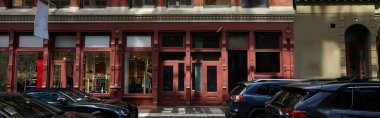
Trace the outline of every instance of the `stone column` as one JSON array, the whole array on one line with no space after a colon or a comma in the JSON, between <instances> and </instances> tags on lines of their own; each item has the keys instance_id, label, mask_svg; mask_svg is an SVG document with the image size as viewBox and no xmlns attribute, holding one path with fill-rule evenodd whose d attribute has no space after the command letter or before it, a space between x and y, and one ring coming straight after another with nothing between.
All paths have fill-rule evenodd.
<instances>
[{"instance_id":1,"label":"stone column","mask_svg":"<svg viewBox=\"0 0 380 118\"><path fill-rule=\"evenodd\" d=\"M16 69L14 68L15 60L15 34L13 30L11 30L9 36L9 55L7 75L7 82L6 89L7 87L7 92L14 92L18 91L16 90L16 86L17 86L14 74L16 74Z\"/></svg>"}]
</instances>

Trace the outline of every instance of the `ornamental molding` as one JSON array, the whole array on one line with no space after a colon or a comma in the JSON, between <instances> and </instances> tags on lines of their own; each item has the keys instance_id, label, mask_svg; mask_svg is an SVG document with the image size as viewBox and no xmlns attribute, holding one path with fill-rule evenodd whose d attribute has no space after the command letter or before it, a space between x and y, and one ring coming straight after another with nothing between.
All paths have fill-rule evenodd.
<instances>
[{"instance_id":1,"label":"ornamental molding","mask_svg":"<svg viewBox=\"0 0 380 118\"><path fill-rule=\"evenodd\" d=\"M293 22L294 16L292 15L274 15L269 15L196 15L198 16L192 15L170 15L162 16L164 15L156 16L151 15L149 16L131 16L109 15L96 15L98 16L90 15L82 15L78 16L68 15L53 15L49 16L49 23L122 23L145 22ZM0 23L34 23L34 15L0 15Z\"/></svg>"}]
</instances>

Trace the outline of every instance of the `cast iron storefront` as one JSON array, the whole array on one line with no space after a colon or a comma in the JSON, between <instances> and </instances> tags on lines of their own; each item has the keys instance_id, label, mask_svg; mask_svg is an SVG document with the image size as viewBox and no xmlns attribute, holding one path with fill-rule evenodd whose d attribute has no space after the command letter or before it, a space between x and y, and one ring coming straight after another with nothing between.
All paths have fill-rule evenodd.
<instances>
[{"instance_id":1,"label":"cast iron storefront","mask_svg":"<svg viewBox=\"0 0 380 118\"><path fill-rule=\"evenodd\" d=\"M1 24L1 42L6 42L1 49L1 61L2 72L7 78L2 77L3 91L14 92L22 92L33 87L73 88L88 92L100 97L121 99L138 105L218 105L222 104L232 86L238 81L243 81L261 78L292 78L293 49L292 42L292 23L161 23L97 24L49 24L50 40L43 40L33 37L31 24ZM74 26L78 30L71 30Z\"/></svg>"}]
</instances>

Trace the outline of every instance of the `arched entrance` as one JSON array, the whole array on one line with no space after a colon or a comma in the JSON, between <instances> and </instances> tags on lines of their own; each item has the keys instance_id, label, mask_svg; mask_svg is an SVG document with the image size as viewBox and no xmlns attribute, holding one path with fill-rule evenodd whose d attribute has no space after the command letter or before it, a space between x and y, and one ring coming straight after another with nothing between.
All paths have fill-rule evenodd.
<instances>
[{"instance_id":1,"label":"arched entrance","mask_svg":"<svg viewBox=\"0 0 380 118\"><path fill-rule=\"evenodd\" d=\"M345 36L346 54L347 75L349 77L351 77L356 76L361 78L368 77L369 72L368 69L368 42L370 38L370 33L367 27L364 26L359 24L354 24L349 27L345 32Z\"/></svg>"}]
</instances>

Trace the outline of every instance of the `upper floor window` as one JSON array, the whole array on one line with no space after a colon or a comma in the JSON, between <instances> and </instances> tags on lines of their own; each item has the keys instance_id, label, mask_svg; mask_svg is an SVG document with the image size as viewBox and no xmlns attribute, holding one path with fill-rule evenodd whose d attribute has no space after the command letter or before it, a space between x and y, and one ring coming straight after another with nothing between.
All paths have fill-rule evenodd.
<instances>
[{"instance_id":1,"label":"upper floor window","mask_svg":"<svg viewBox=\"0 0 380 118\"><path fill-rule=\"evenodd\" d=\"M193 4L193 0L168 0L168 7L191 7Z\"/></svg>"},{"instance_id":2,"label":"upper floor window","mask_svg":"<svg viewBox=\"0 0 380 118\"><path fill-rule=\"evenodd\" d=\"M268 5L268 4L267 0L243 0L241 1L241 5L243 8L258 7L267 7Z\"/></svg>"},{"instance_id":3,"label":"upper floor window","mask_svg":"<svg viewBox=\"0 0 380 118\"><path fill-rule=\"evenodd\" d=\"M70 1L72 0L51 0L49 1L55 5L56 6L50 5L50 7L63 8L68 8L70 5Z\"/></svg>"},{"instance_id":4,"label":"upper floor window","mask_svg":"<svg viewBox=\"0 0 380 118\"><path fill-rule=\"evenodd\" d=\"M34 0L10 0L10 5L9 6L17 8L30 8L34 6Z\"/></svg>"},{"instance_id":5,"label":"upper floor window","mask_svg":"<svg viewBox=\"0 0 380 118\"><path fill-rule=\"evenodd\" d=\"M132 3L132 7L155 7L156 5L156 0L132 0L131 3L132 1L131 5Z\"/></svg>"},{"instance_id":6,"label":"upper floor window","mask_svg":"<svg viewBox=\"0 0 380 118\"><path fill-rule=\"evenodd\" d=\"M204 0L204 3L205 7L226 7L230 6L230 0Z\"/></svg>"},{"instance_id":7,"label":"upper floor window","mask_svg":"<svg viewBox=\"0 0 380 118\"><path fill-rule=\"evenodd\" d=\"M84 8L105 8L107 4L107 0L81 0L81 7Z\"/></svg>"}]
</instances>

